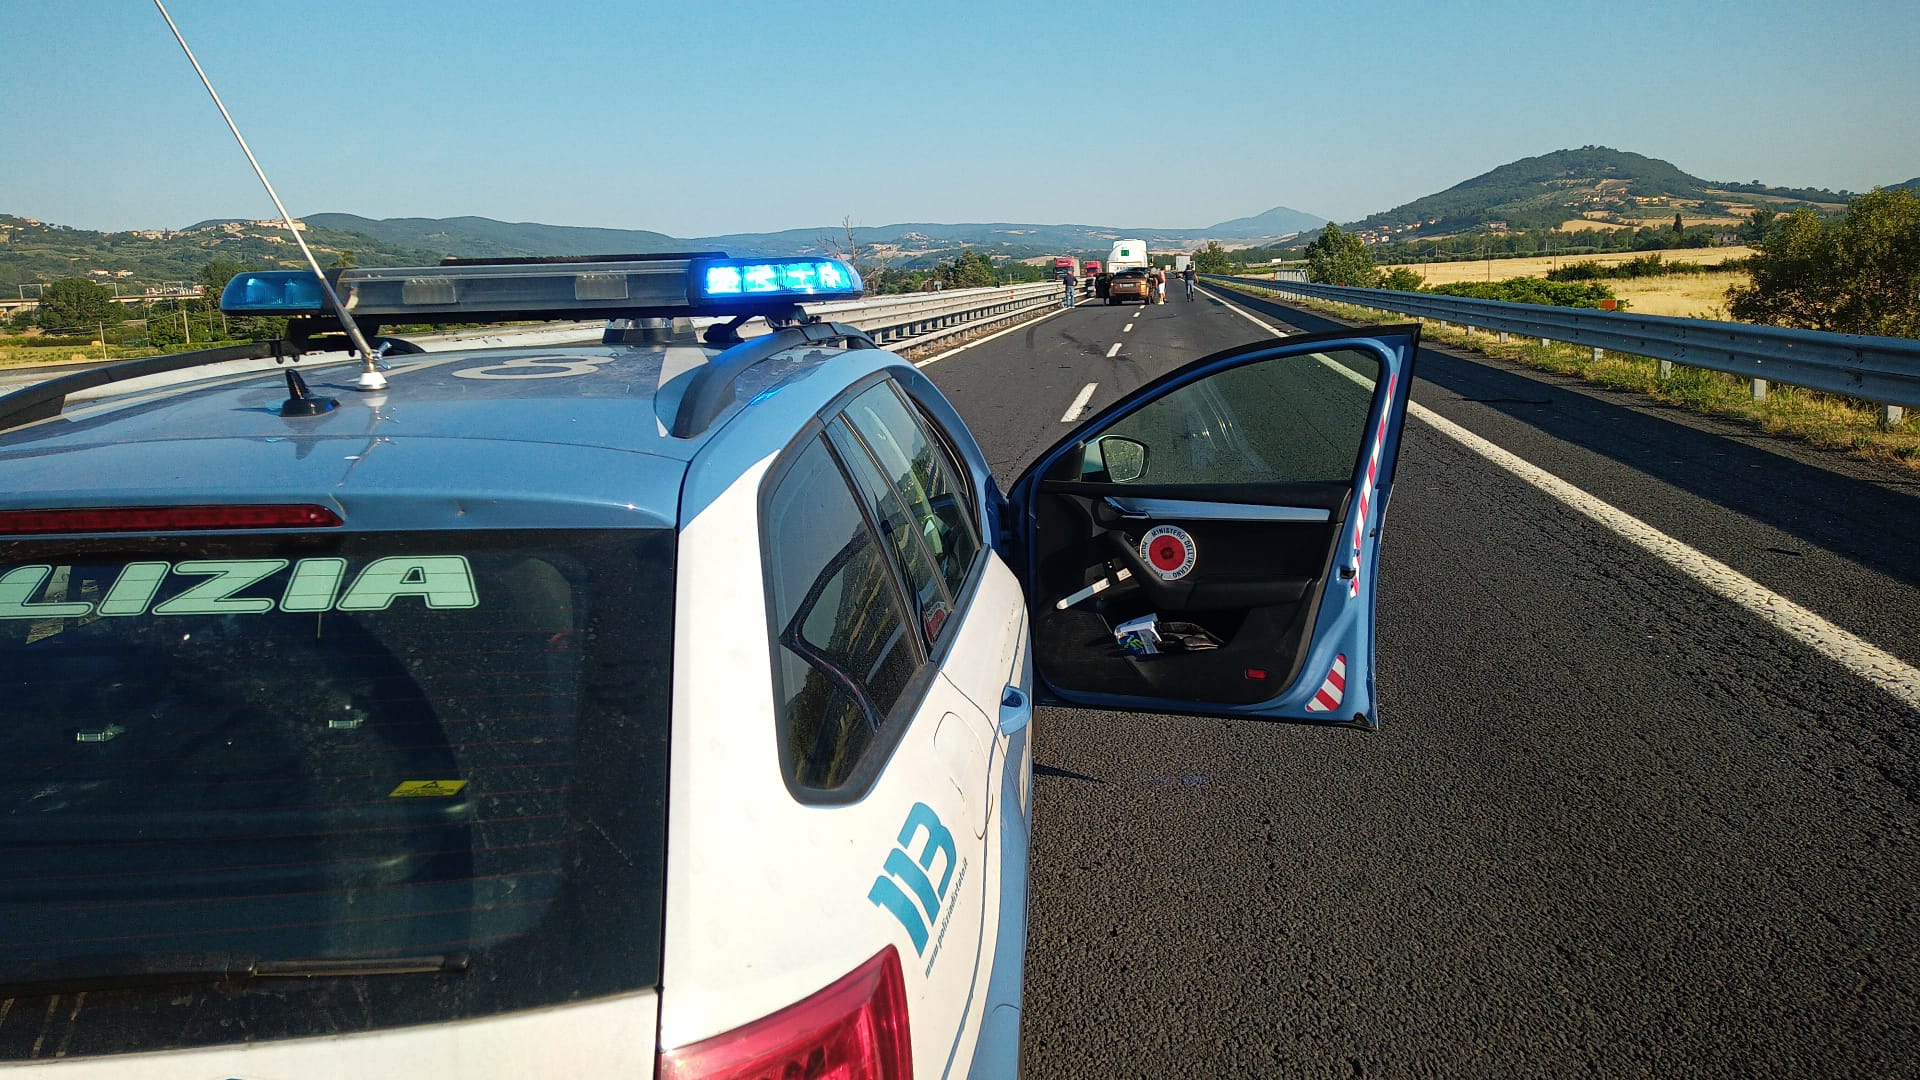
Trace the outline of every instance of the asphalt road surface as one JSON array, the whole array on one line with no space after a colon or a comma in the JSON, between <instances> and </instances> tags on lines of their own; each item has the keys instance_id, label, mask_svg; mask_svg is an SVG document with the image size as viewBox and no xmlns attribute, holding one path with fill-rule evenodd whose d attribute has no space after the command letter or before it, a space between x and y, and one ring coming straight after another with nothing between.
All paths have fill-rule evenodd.
<instances>
[{"instance_id":1,"label":"asphalt road surface","mask_svg":"<svg viewBox=\"0 0 1920 1080\"><path fill-rule=\"evenodd\" d=\"M1424 422L1409 423L1381 563L1380 732L1044 709L1036 720L1036 828L1023 1054L1027 1076L1914 1076L1920 1059L1920 712ZM1910 475L1818 454L1743 428L1494 361L1423 349L1414 400L1912 665L1920 665L1920 484ZM1227 293L1185 303L1176 286L1165 306L1084 305L944 356L927 367L981 439L1004 485L1081 416L1188 359L1267 336L1242 310L1286 331L1328 328L1324 318Z\"/></svg>"}]
</instances>

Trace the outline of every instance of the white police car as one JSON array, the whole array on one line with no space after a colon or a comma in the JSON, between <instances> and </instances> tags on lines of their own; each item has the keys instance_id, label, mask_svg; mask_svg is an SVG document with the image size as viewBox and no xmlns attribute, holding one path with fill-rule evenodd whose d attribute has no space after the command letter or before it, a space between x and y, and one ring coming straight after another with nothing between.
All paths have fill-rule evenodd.
<instances>
[{"instance_id":1,"label":"white police car","mask_svg":"<svg viewBox=\"0 0 1920 1080\"><path fill-rule=\"evenodd\" d=\"M359 325L560 317L613 319L601 344L397 355L384 373L337 365L236 374L189 365L307 347L328 322L310 273L242 274L224 297L232 314L297 313L285 345L143 361L76 375L0 398L0 1059L54 1077L637 1076L684 1078L1011 1075L1017 1064L1031 794L1031 702L1372 726L1373 574L1416 344L1412 327L1256 344L1181 367L1079 426L1003 497L957 413L914 367L845 326L804 322L803 301L858 296L858 276L838 262L700 256L345 270L335 283ZM155 373L165 379L81 402L71 394ZM741 341L738 324L757 314L777 328ZM696 336L690 316L727 317Z\"/></svg>"}]
</instances>

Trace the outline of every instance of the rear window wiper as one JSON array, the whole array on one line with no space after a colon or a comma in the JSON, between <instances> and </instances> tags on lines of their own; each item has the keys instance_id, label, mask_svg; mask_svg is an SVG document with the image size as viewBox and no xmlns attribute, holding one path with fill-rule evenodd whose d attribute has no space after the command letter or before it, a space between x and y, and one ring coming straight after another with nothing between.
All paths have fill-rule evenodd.
<instances>
[{"instance_id":1,"label":"rear window wiper","mask_svg":"<svg viewBox=\"0 0 1920 1080\"><path fill-rule=\"evenodd\" d=\"M0 975L0 999L154 986L240 982L268 978L350 977L467 972L471 959L470 953L387 957L326 957L291 959L265 959L244 954L220 952L184 952L104 956L27 965L27 969Z\"/></svg>"}]
</instances>

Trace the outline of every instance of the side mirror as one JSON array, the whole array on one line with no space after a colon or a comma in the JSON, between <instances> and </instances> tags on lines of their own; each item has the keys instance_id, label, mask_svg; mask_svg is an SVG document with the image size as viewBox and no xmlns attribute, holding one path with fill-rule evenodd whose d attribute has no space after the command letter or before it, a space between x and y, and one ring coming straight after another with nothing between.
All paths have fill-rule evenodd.
<instances>
[{"instance_id":1,"label":"side mirror","mask_svg":"<svg viewBox=\"0 0 1920 1080\"><path fill-rule=\"evenodd\" d=\"M1116 483L1129 483L1139 480L1147 471L1148 451L1146 444L1120 436L1104 436L1097 441L1098 450L1105 465L1109 481Z\"/></svg>"}]
</instances>

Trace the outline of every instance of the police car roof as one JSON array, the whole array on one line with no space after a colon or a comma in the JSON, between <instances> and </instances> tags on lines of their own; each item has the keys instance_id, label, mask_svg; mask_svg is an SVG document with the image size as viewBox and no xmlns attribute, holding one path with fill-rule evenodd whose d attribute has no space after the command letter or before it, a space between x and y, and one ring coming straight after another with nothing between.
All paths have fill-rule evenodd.
<instances>
[{"instance_id":1,"label":"police car roof","mask_svg":"<svg viewBox=\"0 0 1920 1080\"><path fill-rule=\"evenodd\" d=\"M332 500L355 503L347 525L372 528L672 525L677 518L680 481L692 456L754 402L776 388L804 383L826 361L841 357L876 368L898 359L883 351L809 345L779 351L733 376L733 397L702 430L675 437L674 414L688 382L722 350L691 343L639 346L505 347L395 357L384 392L355 391L356 364L300 365L314 396L336 399L340 406L317 416L282 417L289 389L280 369L198 380L71 405L58 417L0 433L0 459L8 479L0 504L10 508ZM776 451L835 390L826 388L761 407L783 415L768 425L769 452Z\"/></svg>"}]
</instances>

